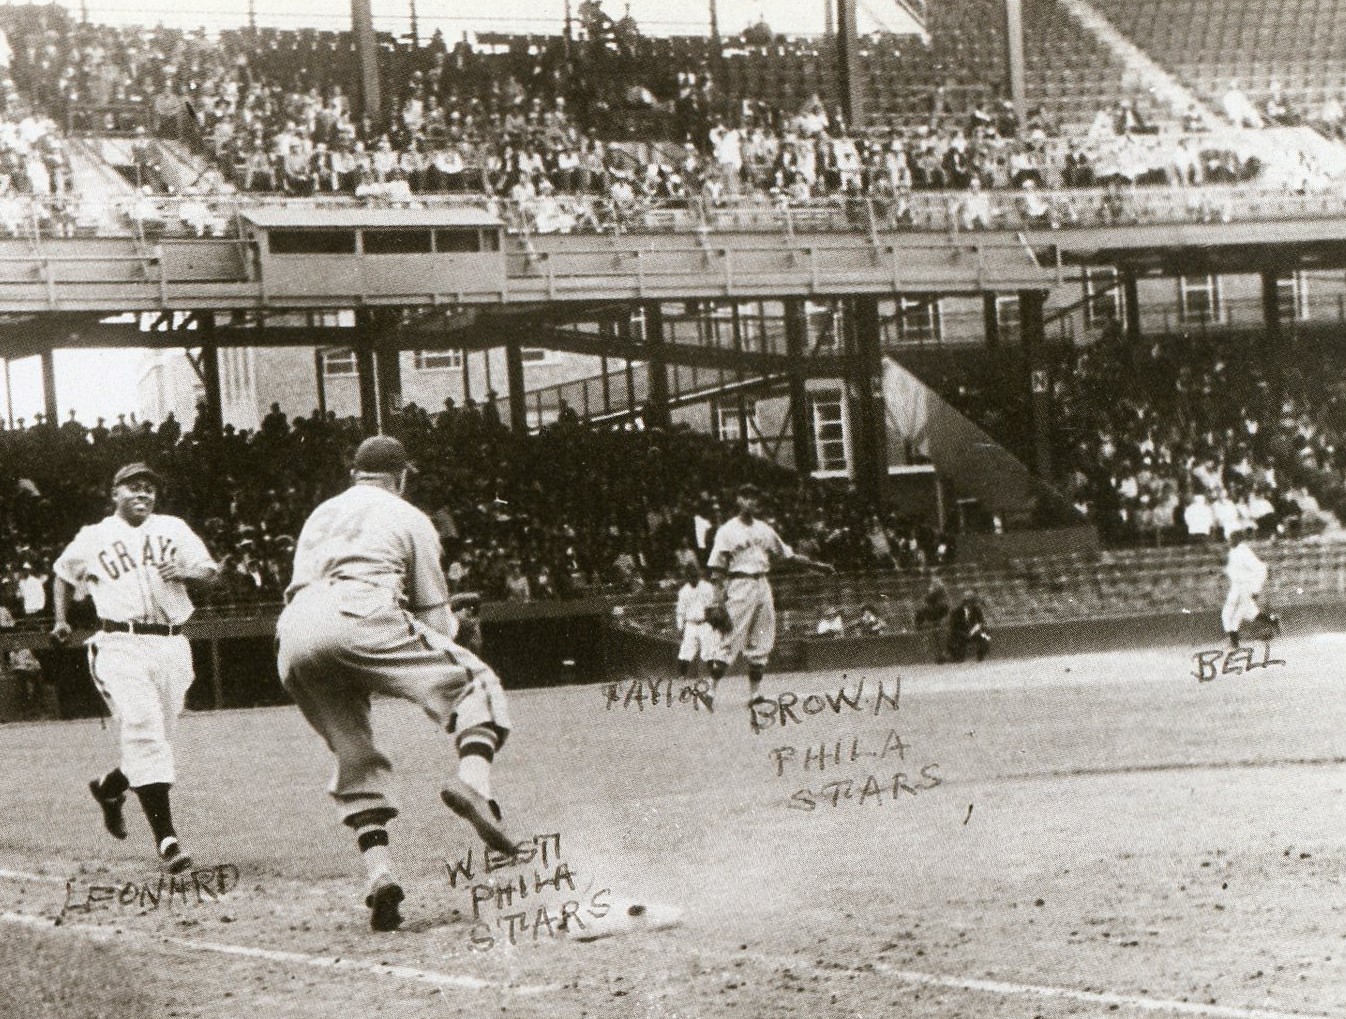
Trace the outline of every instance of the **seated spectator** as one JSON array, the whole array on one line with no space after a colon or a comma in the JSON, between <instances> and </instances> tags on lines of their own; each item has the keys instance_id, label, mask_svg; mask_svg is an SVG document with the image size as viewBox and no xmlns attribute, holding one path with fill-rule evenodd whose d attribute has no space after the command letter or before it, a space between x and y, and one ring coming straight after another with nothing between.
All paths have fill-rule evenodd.
<instances>
[{"instance_id":1,"label":"seated spectator","mask_svg":"<svg viewBox=\"0 0 1346 1019\"><path fill-rule=\"evenodd\" d=\"M946 652L950 661L957 663L965 661L969 652L975 653L978 662L983 662L990 649L991 638L979 598L973 593L968 593L949 616L948 640Z\"/></svg>"},{"instance_id":2,"label":"seated spectator","mask_svg":"<svg viewBox=\"0 0 1346 1019\"><path fill-rule=\"evenodd\" d=\"M845 625L841 611L836 605L826 605L821 612L815 630L817 636L824 637L840 638L845 636Z\"/></svg>"},{"instance_id":3,"label":"seated spectator","mask_svg":"<svg viewBox=\"0 0 1346 1019\"><path fill-rule=\"evenodd\" d=\"M1215 525L1215 517L1204 493L1199 492L1192 496L1192 500L1185 509L1183 515L1189 542L1201 542L1210 539Z\"/></svg>"}]
</instances>

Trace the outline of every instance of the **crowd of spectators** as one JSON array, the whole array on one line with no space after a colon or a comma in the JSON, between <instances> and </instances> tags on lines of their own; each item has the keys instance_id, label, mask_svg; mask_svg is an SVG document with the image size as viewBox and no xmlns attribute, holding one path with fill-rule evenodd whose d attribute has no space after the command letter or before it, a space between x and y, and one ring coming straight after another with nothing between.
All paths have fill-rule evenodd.
<instances>
[{"instance_id":1,"label":"crowd of spectators","mask_svg":"<svg viewBox=\"0 0 1346 1019\"><path fill-rule=\"evenodd\" d=\"M1156 545L1217 539L1251 527L1263 535L1305 536L1338 529L1346 507L1346 392L1339 383L1340 355L1325 349L1303 359L1269 353L1254 340L1181 336L1163 339L1135 352L1113 337L1078 353L1058 375L1054 407L1070 467L1066 483L1078 509L1113 543ZM1302 372L1298 364L1317 364L1323 371Z\"/></svg>"},{"instance_id":2,"label":"crowd of spectators","mask_svg":"<svg viewBox=\"0 0 1346 1019\"><path fill-rule=\"evenodd\" d=\"M956 213L967 230L989 227L1009 210L987 193L1020 192L1014 218L1063 225L1072 211L1041 192L1262 181L1268 187L1300 192L1326 186L1329 174L1308 154L1223 133L1202 137L1202 118L1192 117L1191 133L1158 135L1142 97L1122 97L1100 111L1089 131L1067 140L1041 106L1021 125L1007 102L982 97L955 111L937 88L923 124L900 118L857 133L815 96L787 110L764 96L729 98L717 84L706 54L684 66L648 69L658 99L642 84L603 77L610 52L632 47L619 25L610 29L606 45L567 48L560 39L531 41L526 53L498 59L465 41L449 46L439 34L413 47L384 45L385 115L362 119L349 96L355 68L349 33L261 30L220 33L114 27L76 21L58 7L7 9L0 21L10 40L12 72L24 93L50 111L105 111L117 128L128 106L152 112L154 121L200 145L219 169L180 183L152 172L153 146L137 154L137 178L191 192L254 192L408 197L415 193L470 193L512 198L538 232L602 229L649 205L750 202L798 205L858 196L874 199L897 225L908 215L907 198L924 191L968 192ZM596 81L668 107L672 128L664 145L603 141L594 110L612 105L599 95ZM1265 117L1239 92L1233 124L1297 123L1283 98L1268 97Z\"/></svg>"},{"instance_id":3,"label":"crowd of spectators","mask_svg":"<svg viewBox=\"0 0 1346 1019\"><path fill-rule=\"evenodd\" d=\"M611 590L631 592L666 586L682 573L690 556L704 562L713 530L733 509L722 493L750 480L769 487L775 522L802 549L846 569L918 569L952 559L952 545L938 534L899 517L869 514L854 493L827 489L707 436L685 430L607 431L586 429L569 413L537 435L517 437L502 425L493 404L458 407L450 401L435 415L409 404L390 429L402 437L419 466L411 498L431 515L444 542L446 571L455 590L481 592L489 600L536 600ZM349 483L346 463L360 436L357 422L319 414L289 420L275 407L254 434L227 426L219 433L183 428L172 415L156 427L125 418L87 428L72 416L58 427L42 420L0 432L0 598L18 618L46 610L23 604L23 577L49 577L51 562L80 526L108 512L108 480L119 464L138 460L154 464L171 480L162 507L189 520L222 564L223 582L211 598L222 603L277 602L288 580L295 541L308 511Z\"/></svg>"}]
</instances>

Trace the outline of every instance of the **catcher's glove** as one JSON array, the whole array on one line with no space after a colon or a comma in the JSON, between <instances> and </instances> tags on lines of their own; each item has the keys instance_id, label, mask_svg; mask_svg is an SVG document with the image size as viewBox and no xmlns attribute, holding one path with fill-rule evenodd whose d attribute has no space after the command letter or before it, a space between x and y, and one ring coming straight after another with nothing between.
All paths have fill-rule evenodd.
<instances>
[{"instance_id":1,"label":"catcher's glove","mask_svg":"<svg viewBox=\"0 0 1346 1019\"><path fill-rule=\"evenodd\" d=\"M733 625L730 615L723 604L714 604L707 607L704 620L714 629L723 634L727 634L733 630Z\"/></svg>"}]
</instances>

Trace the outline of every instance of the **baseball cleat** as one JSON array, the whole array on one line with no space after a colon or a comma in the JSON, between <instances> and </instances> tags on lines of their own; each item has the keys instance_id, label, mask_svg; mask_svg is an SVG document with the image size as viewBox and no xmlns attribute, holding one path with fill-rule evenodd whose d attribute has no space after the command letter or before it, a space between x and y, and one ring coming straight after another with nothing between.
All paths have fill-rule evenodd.
<instances>
[{"instance_id":1,"label":"baseball cleat","mask_svg":"<svg viewBox=\"0 0 1346 1019\"><path fill-rule=\"evenodd\" d=\"M181 847L176 838L170 837L165 839L159 850L159 856L164 870L170 874L180 874L190 869L193 865L192 859Z\"/></svg>"},{"instance_id":2,"label":"baseball cleat","mask_svg":"<svg viewBox=\"0 0 1346 1019\"><path fill-rule=\"evenodd\" d=\"M102 811L104 825L109 834L120 840L127 838L127 831L124 817L123 808L125 801L125 793L111 798L104 797L100 791L102 781L98 778L94 778L89 782L88 787L93 797L99 805Z\"/></svg>"},{"instance_id":3,"label":"baseball cleat","mask_svg":"<svg viewBox=\"0 0 1346 1019\"><path fill-rule=\"evenodd\" d=\"M365 900L366 905L371 911L370 920L371 930L383 932L398 930L403 921L399 907L405 896L403 890L391 876L384 874L375 882Z\"/></svg>"},{"instance_id":4,"label":"baseball cleat","mask_svg":"<svg viewBox=\"0 0 1346 1019\"><path fill-rule=\"evenodd\" d=\"M446 806L472 826L489 848L513 856L516 847L498 823L501 817L500 809L494 800L489 800L457 777L451 777L441 791L441 797Z\"/></svg>"},{"instance_id":5,"label":"baseball cleat","mask_svg":"<svg viewBox=\"0 0 1346 1019\"><path fill-rule=\"evenodd\" d=\"M565 928L571 939L580 942L588 942L614 936L650 931L666 930L681 925L682 911L672 906L626 902L614 902L607 914L600 918L574 916L575 923Z\"/></svg>"}]
</instances>

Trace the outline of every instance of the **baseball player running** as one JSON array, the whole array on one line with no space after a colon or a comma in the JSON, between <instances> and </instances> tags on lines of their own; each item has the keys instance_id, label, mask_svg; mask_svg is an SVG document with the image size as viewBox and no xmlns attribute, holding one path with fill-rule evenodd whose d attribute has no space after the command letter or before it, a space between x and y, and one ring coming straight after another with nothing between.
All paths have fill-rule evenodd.
<instances>
[{"instance_id":1,"label":"baseball player running","mask_svg":"<svg viewBox=\"0 0 1346 1019\"><path fill-rule=\"evenodd\" d=\"M163 479L143 462L123 466L114 477L111 494L115 512L99 523L83 527L55 563L53 643L63 644L71 638L68 612L73 590L86 585L99 617L98 630L87 642L89 666L95 685L112 712L120 743L120 765L88 785L100 807L107 832L120 840L127 837L123 808L127 788L135 792L151 829L160 861L171 874L188 870L193 863L180 844L171 818L170 789L176 778L172 733L194 675L190 645L181 631L194 609L185 582L214 580L219 570L199 537L180 518L153 513Z\"/></svg>"},{"instance_id":2,"label":"baseball player running","mask_svg":"<svg viewBox=\"0 0 1346 1019\"><path fill-rule=\"evenodd\" d=\"M1230 548L1224 572L1229 580L1230 586L1226 601L1222 609L1222 624L1233 649L1240 647L1240 627L1247 622L1260 622L1269 627L1272 633L1279 635L1281 629L1279 617L1274 613L1261 609L1259 599L1267 578L1268 568L1248 544L1249 529L1232 531L1229 536Z\"/></svg>"},{"instance_id":3,"label":"baseball player running","mask_svg":"<svg viewBox=\"0 0 1346 1019\"><path fill-rule=\"evenodd\" d=\"M391 869L387 823L399 813L391 793L391 763L374 745L370 715L370 694L381 693L413 701L447 732L456 733L459 774L446 780L441 795L446 805L469 823L492 849L512 854L513 845L500 826L501 812L491 793L490 766L511 728L504 692L493 670L453 640L458 628L440 563L441 543L431 519L402 498L411 467L401 442L385 435L366 439L355 453L351 488L317 507L303 526L296 549L294 573L278 623L278 671L286 688L337 759L331 789L342 822L353 830L368 873L366 900L373 930L394 930L402 923L399 906L405 896Z\"/></svg>"},{"instance_id":4,"label":"baseball player running","mask_svg":"<svg viewBox=\"0 0 1346 1019\"><path fill-rule=\"evenodd\" d=\"M776 639L776 620L773 597L768 575L773 557L795 561L822 572L836 573L832 566L795 553L770 525L756 517L760 510L761 492L755 485L743 485L736 494L738 513L719 527L715 535L708 563L716 589L716 602L726 607L733 625L732 631L724 638L721 655L711 666L712 676L720 679L741 653L748 659L750 703L758 700L765 667Z\"/></svg>"}]
</instances>

